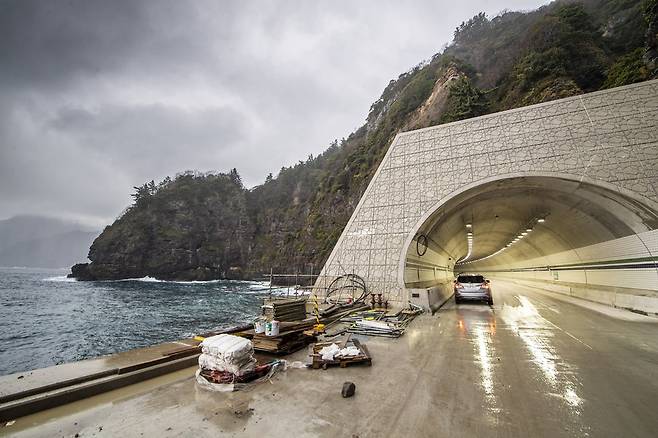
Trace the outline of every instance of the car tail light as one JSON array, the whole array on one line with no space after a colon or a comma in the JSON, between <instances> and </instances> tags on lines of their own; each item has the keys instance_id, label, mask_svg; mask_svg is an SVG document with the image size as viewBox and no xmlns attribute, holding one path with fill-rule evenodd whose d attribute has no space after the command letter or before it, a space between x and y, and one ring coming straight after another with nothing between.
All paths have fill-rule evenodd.
<instances>
[{"instance_id":1,"label":"car tail light","mask_svg":"<svg viewBox=\"0 0 658 438\"><path fill-rule=\"evenodd\" d=\"M483 289L488 289L490 287L488 283L485 282L483 283L479 286Z\"/></svg>"},{"instance_id":2,"label":"car tail light","mask_svg":"<svg viewBox=\"0 0 658 438\"><path fill-rule=\"evenodd\" d=\"M461 289L463 288L463 284L462 286L459 282L455 282L455 288L457 289Z\"/></svg>"}]
</instances>

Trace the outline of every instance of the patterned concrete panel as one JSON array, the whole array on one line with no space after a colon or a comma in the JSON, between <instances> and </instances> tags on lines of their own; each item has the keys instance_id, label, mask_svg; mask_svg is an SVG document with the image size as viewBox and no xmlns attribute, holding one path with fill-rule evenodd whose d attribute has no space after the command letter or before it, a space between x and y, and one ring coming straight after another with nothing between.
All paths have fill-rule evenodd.
<instances>
[{"instance_id":1,"label":"patterned concrete panel","mask_svg":"<svg viewBox=\"0 0 658 438\"><path fill-rule=\"evenodd\" d=\"M322 271L321 279L350 272L363 276L372 292L385 294L389 301L403 302L407 299L400 271L401 260L406 254L405 242L415 233L420 221L441 200L479 182L519 176L547 175L602 184L638 198L658 202L658 80L642 83L555 101L467 120L398 134L389 149Z\"/></svg>"}]
</instances>

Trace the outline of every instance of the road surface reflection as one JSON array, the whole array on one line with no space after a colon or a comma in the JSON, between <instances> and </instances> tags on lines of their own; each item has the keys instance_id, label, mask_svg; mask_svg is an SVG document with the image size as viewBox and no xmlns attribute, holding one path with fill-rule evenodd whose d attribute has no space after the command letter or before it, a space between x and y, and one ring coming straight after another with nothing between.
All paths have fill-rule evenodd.
<instances>
[{"instance_id":1,"label":"road surface reflection","mask_svg":"<svg viewBox=\"0 0 658 438\"><path fill-rule=\"evenodd\" d=\"M583 399L578 395L578 388L581 386L577 379L577 370L575 366L566 362L561 356L552 341L556 331L559 327L542 317L535 305L526 296L517 296L519 306L504 305L498 314L509 327L511 331L521 339L531 356L531 363L541 371L545 381L553 391L552 395L563 399L569 408L570 415L580 416L582 412Z\"/></svg>"},{"instance_id":2,"label":"road surface reflection","mask_svg":"<svg viewBox=\"0 0 658 438\"><path fill-rule=\"evenodd\" d=\"M536 306L526 296L517 296L518 305L505 304L496 311L487 306L471 305L460 306L457 310L458 318L457 322L459 333L473 345L474 358L480 370L479 384L483 390L488 410L492 412L499 412L500 400L500 391L506 391L510 389L502 384L503 376L497 376L501 371L500 367L505 365L505 358L497 358L496 345L497 330L503 329L503 333L511 333L520 340L528 353L528 363L538 371L539 379L530 383L537 391L563 401L562 406L567 410L567 415L582 433L586 433L577 420L582 414L583 400L579 394L581 386L577 378L577 369L562 358L554 344L554 337L561 329L541 316Z\"/></svg>"}]
</instances>

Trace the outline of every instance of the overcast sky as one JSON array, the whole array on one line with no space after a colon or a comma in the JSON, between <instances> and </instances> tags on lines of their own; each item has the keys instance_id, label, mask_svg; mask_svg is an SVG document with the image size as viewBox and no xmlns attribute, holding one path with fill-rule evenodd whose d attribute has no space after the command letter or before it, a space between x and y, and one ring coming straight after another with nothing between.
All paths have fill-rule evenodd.
<instances>
[{"instance_id":1,"label":"overcast sky","mask_svg":"<svg viewBox=\"0 0 658 438\"><path fill-rule=\"evenodd\" d=\"M41 214L68 218L99 227L109 224L130 202L131 187L189 169L220 172L236 167L249 187L262 183L267 174L324 150L333 139L345 137L363 123L370 107L390 80L437 52L451 40L455 26L482 10L491 17L503 9L520 10L534 9L547 1L535 0L420 1L180 1L0 0L0 219L19 214Z\"/></svg>"}]
</instances>

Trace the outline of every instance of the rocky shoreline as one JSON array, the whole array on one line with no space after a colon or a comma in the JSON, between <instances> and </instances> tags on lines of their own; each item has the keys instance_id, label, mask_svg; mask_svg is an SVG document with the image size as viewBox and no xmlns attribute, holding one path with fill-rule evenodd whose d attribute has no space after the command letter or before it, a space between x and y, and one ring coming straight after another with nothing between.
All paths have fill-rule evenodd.
<instances>
[{"instance_id":1,"label":"rocky shoreline","mask_svg":"<svg viewBox=\"0 0 658 438\"><path fill-rule=\"evenodd\" d=\"M250 280L256 277L255 275L245 276L241 269L230 269L228 271L222 271L216 268L202 267L201 266L175 271L145 270L137 267L110 265L98 265L94 263L81 263L71 266L71 273L66 276L69 278L74 278L81 281L120 280L135 278L151 277L158 280L171 281L200 281L223 280Z\"/></svg>"}]
</instances>

